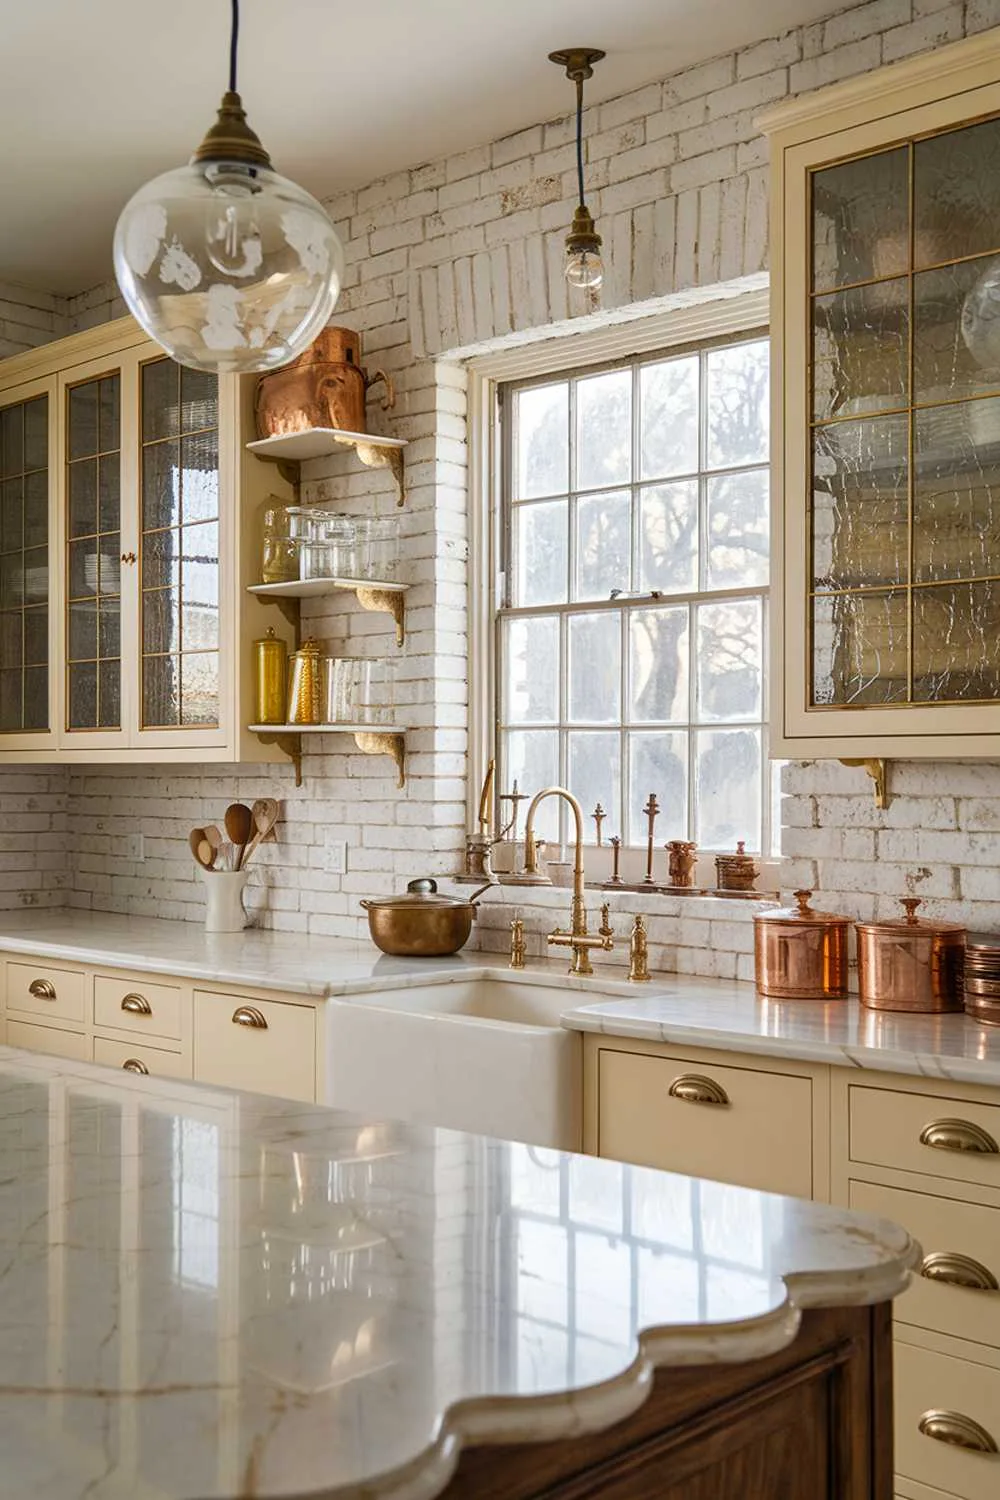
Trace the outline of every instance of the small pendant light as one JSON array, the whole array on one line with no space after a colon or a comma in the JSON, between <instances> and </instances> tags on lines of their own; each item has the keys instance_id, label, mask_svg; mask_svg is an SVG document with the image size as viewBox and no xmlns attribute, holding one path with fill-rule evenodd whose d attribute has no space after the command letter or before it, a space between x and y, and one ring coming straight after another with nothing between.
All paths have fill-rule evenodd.
<instances>
[{"instance_id":1,"label":"small pendant light","mask_svg":"<svg viewBox=\"0 0 1000 1500\"><path fill-rule=\"evenodd\" d=\"M178 362L197 369L231 373L265 371L286 364L307 347L327 323L337 303L344 274L344 251L326 212L312 196L273 169L268 154L248 124L237 87L239 0L232 0L229 83L216 119L187 166L166 172L141 188L125 206L116 225L113 250L115 275L129 309L146 332Z\"/></svg>"},{"instance_id":2,"label":"small pendant light","mask_svg":"<svg viewBox=\"0 0 1000 1500\"><path fill-rule=\"evenodd\" d=\"M596 294L603 280L603 265L600 253L602 241L585 201L583 157L583 85L593 74L593 65L605 57L605 51L591 48L570 48L549 53L549 60L565 69L566 75L576 84L576 136L579 201L566 242L565 276L570 285Z\"/></svg>"}]
</instances>

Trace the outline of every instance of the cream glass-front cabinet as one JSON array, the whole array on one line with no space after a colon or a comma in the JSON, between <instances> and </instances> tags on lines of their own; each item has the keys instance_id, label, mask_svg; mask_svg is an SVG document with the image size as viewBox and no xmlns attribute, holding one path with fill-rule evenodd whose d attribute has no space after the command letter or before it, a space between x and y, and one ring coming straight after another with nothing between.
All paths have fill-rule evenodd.
<instances>
[{"instance_id":1,"label":"cream glass-front cabinet","mask_svg":"<svg viewBox=\"0 0 1000 1500\"><path fill-rule=\"evenodd\" d=\"M230 761L282 758L244 730L253 717L251 641L270 625L290 640L291 629L245 590L255 578L259 509L271 489L286 497L287 487L275 470L244 451L252 432L252 382L187 370L173 362L128 319L0 362L0 762L105 759Z\"/></svg>"},{"instance_id":2,"label":"cream glass-front cabinet","mask_svg":"<svg viewBox=\"0 0 1000 1500\"><path fill-rule=\"evenodd\" d=\"M772 143L773 578L774 582L772 753L781 756L995 756L1000 754L1000 80L1000 38L996 31L781 106L761 122Z\"/></svg>"}]
</instances>

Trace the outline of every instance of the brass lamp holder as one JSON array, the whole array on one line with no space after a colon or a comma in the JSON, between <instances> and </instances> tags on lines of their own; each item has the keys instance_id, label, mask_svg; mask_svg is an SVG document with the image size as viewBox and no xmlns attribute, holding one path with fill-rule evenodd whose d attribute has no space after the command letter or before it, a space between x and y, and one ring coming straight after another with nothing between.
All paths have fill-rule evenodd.
<instances>
[{"instance_id":1,"label":"brass lamp holder","mask_svg":"<svg viewBox=\"0 0 1000 1500\"><path fill-rule=\"evenodd\" d=\"M190 159L192 164L202 162L224 162L273 170L271 159L259 138L249 125L240 95L234 90L228 90L224 93L215 121Z\"/></svg>"}]
</instances>

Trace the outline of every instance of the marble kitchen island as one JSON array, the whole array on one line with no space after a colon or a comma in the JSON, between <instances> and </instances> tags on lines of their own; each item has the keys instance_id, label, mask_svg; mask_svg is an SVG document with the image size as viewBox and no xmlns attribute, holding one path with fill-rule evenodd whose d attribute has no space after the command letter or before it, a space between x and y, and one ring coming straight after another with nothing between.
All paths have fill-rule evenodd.
<instances>
[{"instance_id":1,"label":"marble kitchen island","mask_svg":"<svg viewBox=\"0 0 1000 1500\"><path fill-rule=\"evenodd\" d=\"M887 1500L891 1492L889 1310L919 1252L904 1230L868 1215L571 1154L104 1069L0 1048L0 1445L3 1493L25 1500L208 1500L213 1497L367 1497L586 1495L745 1498L775 1492L805 1500Z\"/></svg>"}]
</instances>

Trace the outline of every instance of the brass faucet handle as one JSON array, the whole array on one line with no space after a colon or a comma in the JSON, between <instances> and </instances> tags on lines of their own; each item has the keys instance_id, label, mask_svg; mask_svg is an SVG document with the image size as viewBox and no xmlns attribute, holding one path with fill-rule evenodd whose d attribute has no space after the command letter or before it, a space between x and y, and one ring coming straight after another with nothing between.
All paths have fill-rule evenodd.
<instances>
[{"instance_id":1,"label":"brass faucet handle","mask_svg":"<svg viewBox=\"0 0 1000 1500\"><path fill-rule=\"evenodd\" d=\"M522 918L515 918L511 923L511 946L509 968L517 970L525 969L526 945L524 933L524 924Z\"/></svg>"},{"instance_id":2,"label":"brass faucet handle","mask_svg":"<svg viewBox=\"0 0 1000 1500\"><path fill-rule=\"evenodd\" d=\"M602 938L613 939L614 933L610 920L610 903L606 902L602 904L601 913L601 925L598 930L598 933Z\"/></svg>"},{"instance_id":3,"label":"brass faucet handle","mask_svg":"<svg viewBox=\"0 0 1000 1500\"><path fill-rule=\"evenodd\" d=\"M651 978L648 967L648 942L644 916L640 914L635 917L630 937L628 981L633 982L648 982Z\"/></svg>"}]
</instances>

